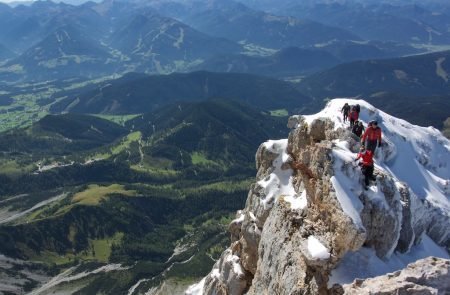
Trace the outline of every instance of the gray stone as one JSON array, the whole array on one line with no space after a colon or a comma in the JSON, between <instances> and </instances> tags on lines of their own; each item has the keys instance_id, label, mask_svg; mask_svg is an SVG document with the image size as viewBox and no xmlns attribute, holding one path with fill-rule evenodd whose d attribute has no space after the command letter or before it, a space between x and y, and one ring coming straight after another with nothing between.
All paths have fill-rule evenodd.
<instances>
[{"instance_id":1,"label":"gray stone","mask_svg":"<svg viewBox=\"0 0 450 295\"><path fill-rule=\"evenodd\" d=\"M384 175L379 175L377 178L378 186L383 193L384 197L384 200L373 200L364 193L360 196L360 198L364 206L361 215L361 219L366 230L367 234L365 245L372 247L375 249L377 256L383 258L392 254L397 245L400 235L402 221L403 209L400 200L400 194L397 189L393 180Z\"/></svg>"},{"instance_id":2,"label":"gray stone","mask_svg":"<svg viewBox=\"0 0 450 295\"><path fill-rule=\"evenodd\" d=\"M388 295L409 294L441 294L443 295L450 294L450 260L431 257L411 263L403 270L377 277L364 280L356 280L351 284L342 286L345 294L353 295L358 295L369 294L373 295L378 294Z\"/></svg>"}]
</instances>

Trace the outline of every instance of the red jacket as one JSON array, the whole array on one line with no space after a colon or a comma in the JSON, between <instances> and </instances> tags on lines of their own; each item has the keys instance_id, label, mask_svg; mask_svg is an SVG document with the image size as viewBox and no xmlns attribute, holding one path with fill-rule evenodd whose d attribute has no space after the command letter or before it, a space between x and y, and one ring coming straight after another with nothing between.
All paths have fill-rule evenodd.
<instances>
[{"instance_id":1,"label":"red jacket","mask_svg":"<svg viewBox=\"0 0 450 295\"><path fill-rule=\"evenodd\" d=\"M378 127L375 128L375 129L371 126L367 128L362 137L361 140L364 141L367 139L371 141L379 140L377 141L381 142L381 129Z\"/></svg>"},{"instance_id":2,"label":"red jacket","mask_svg":"<svg viewBox=\"0 0 450 295\"><path fill-rule=\"evenodd\" d=\"M362 164L365 166L372 166L373 164L373 154L371 150L366 150L366 151L358 153L356 160L357 158L357 160L361 158L362 160Z\"/></svg>"},{"instance_id":3,"label":"red jacket","mask_svg":"<svg viewBox=\"0 0 450 295\"><path fill-rule=\"evenodd\" d=\"M355 110L351 111L350 111L348 115L349 118L356 121L357 119L358 121L359 116L358 112Z\"/></svg>"}]
</instances>

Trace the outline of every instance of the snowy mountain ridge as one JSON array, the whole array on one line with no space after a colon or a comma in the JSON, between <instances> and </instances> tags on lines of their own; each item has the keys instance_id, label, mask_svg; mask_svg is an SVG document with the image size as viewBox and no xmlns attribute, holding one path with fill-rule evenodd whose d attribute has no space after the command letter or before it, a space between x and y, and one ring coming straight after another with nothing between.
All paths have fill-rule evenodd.
<instances>
[{"instance_id":1,"label":"snowy mountain ridge","mask_svg":"<svg viewBox=\"0 0 450 295\"><path fill-rule=\"evenodd\" d=\"M335 130L341 128L345 129L347 125L342 121L341 108L347 102L351 105L360 104L361 108L360 119L366 127L371 120L376 120L383 133L382 137L383 147L377 149L376 153L375 168L376 172L390 175L395 181L395 185L400 188L407 186L411 195L411 199L415 205L413 218L415 223L428 223L429 228L419 237L414 237L406 248L407 254L395 254L391 256L398 245L400 234L400 228L392 245L385 257L392 258L388 261L382 261L368 249L364 248L354 253L349 253L332 273L329 284L342 282L349 283L362 274L368 277L372 277L397 270L418 259L432 255L449 259L448 253L435 245L434 241L448 249L450 244L450 141L442 135L440 131L433 127L421 127L391 116L362 100L334 99L318 114L303 117L308 124L319 118L328 118L333 121ZM349 147L349 141L337 139L333 151L335 176L331 181L345 212L355 220L361 223L360 214L364 206L358 198L363 192L361 183L353 180L360 174L359 169L345 167L355 158L355 148ZM384 195L379 185L369 187L367 194L371 199L376 200L387 206ZM437 225L432 224L438 221L443 224ZM398 216L399 223L403 216ZM367 263L360 263L368 258ZM434 236L432 240L428 235ZM346 203L346 197L350 202Z\"/></svg>"},{"instance_id":2,"label":"snowy mountain ridge","mask_svg":"<svg viewBox=\"0 0 450 295\"><path fill-rule=\"evenodd\" d=\"M369 121L376 120L383 133L383 147L376 152L376 168L383 170L393 175L396 180L407 183L411 189L420 199L428 201L441 209L449 217L450 213L450 141L442 135L440 131L433 127L422 127L411 124L404 120L396 118L377 109L363 100L334 99L318 114L304 117L308 125L316 118L330 118L334 123L334 129L343 128L348 126L343 122L340 110L346 101L351 105L360 104L362 110L360 114L360 119L366 127ZM348 146L342 147L337 143L336 156L344 160L349 160Z\"/></svg>"},{"instance_id":3,"label":"snowy mountain ridge","mask_svg":"<svg viewBox=\"0 0 450 295\"><path fill-rule=\"evenodd\" d=\"M256 183L251 187L245 207L230 225L232 243L215 265L211 273L198 284L188 289L186 294L289 294L297 292L304 294L325 294L336 291L343 292L345 286L357 278L363 279L378 276L405 268L407 264L429 256L434 256L449 260L450 238L450 142L436 128L416 126L387 114L362 100L334 99L318 114L307 116L294 116L289 119L288 127L293 128L288 139L263 143L257 152L256 161L258 171ZM366 192L363 188L360 169L353 161L359 148L359 141L348 129L348 125L342 121L341 109L346 101L351 105L359 104L361 108L360 118L366 127L369 121L376 119L383 132L382 139L384 145L376 150L375 165L376 183L372 184ZM450 276L448 270L442 274Z\"/></svg>"},{"instance_id":4,"label":"snowy mountain ridge","mask_svg":"<svg viewBox=\"0 0 450 295\"><path fill-rule=\"evenodd\" d=\"M428 203L431 208L439 211L444 216L450 217L450 141L442 135L440 131L433 127L422 127L414 125L385 113L362 100L334 99L318 114L304 117L309 126L317 118L328 118L332 120L335 130L344 129L348 126L343 122L340 110L346 101L351 105L360 104L361 108L360 119L366 127L371 120L376 120L382 131L382 137L383 147L376 150L375 157L375 170L390 175L395 180L395 184L399 187L405 184L409 187L410 193L419 199ZM355 177L354 173L343 173L339 166L350 162L355 158L356 146L350 147L348 140L339 139L335 141L336 146L333 150L333 155L335 159L335 165L336 177L332 183L336 190L339 182L345 182ZM352 192L341 192L338 196L343 194L349 196L357 208L361 208L361 204L357 202L357 195L362 194L362 186L354 182L343 186ZM437 241L450 243L450 226L438 234L442 237ZM384 199L380 194L379 187L371 186L368 194L373 198ZM449 220L446 224L450 225Z\"/></svg>"}]
</instances>

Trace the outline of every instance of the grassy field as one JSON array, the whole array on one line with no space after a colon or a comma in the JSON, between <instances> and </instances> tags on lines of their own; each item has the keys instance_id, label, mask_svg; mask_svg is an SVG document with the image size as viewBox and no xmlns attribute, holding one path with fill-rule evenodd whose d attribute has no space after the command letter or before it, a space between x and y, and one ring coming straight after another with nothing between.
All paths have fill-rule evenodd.
<instances>
[{"instance_id":1,"label":"grassy field","mask_svg":"<svg viewBox=\"0 0 450 295\"><path fill-rule=\"evenodd\" d=\"M35 165L31 164L24 166L21 165L14 160L13 160L3 159L5 160L0 160L0 172L1 174L5 174L10 176L14 176L29 172L30 172L36 169Z\"/></svg>"},{"instance_id":2,"label":"grassy field","mask_svg":"<svg viewBox=\"0 0 450 295\"><path fill-rule=\"evenodd\" d=\"M48 264L64 265L72 262L75 260L90 261L94 261L106 263L108 262L111 254L111 250L113 245L120 245L125 234L121 232L116 232L114 236L101 239L89 240L89 246L87 250L76 254L72 253L67 253L63 255L60 255L57 253L49 251L41 251L40 254L31 254L31 260L37 262L42 262Z\"/></svg>"},{"instance_id":3,"label":"grassy field","mask_svg":"<svg viewBox=\"0 0 450 295\"><path fill-rule=\"evenodd\" d=\"M90 243L92 249L93 259L94 259L101 262L108 262L111 254L111 249L114 244L118 245L121 243L124 236L124 233L118 232L112 237L103 239L91 240Z\"/></svg>"},{"instance_id":4,"label":"grassy field","mask_svg":"<svg viewBox=\"0 0 450 295\"><path fill-rule=\"evenodd\" d=\"M142 136L141 132L137 131L138 132L133 132L129 134L124 138L121 141L121 142L111 148L109 151L98 153L88 155L85 160L94 159L98 160L102 160L109 159L111 156L116 155L128 149L129 149L131 143L133 142L137 142L141 140Z\"/></svg>"},{"instance_id":5,"label":"grassy field","mask_svg":"<svg viewBox=\"0 0 450 295\"><path fill-rule=\"evenodd\" d=\"M59 202L52 203L33 212L26 217L26 222L33 222L52 217L60 216L68 212L76 206L78 205L89 206L98 206L101 202L105 200L112 194L119 194L123 196L128 196L132 197L137 195L136 191L132 190L126 190L123 185L117 184L112 184L108 186L102 186L95 184L91 184L84 190L75 194L68 202L63 200L63 205Z\"/></svg>"},{"instance_id":6,"label":"grassy field","mask_svg":"<svg viewBox=\"0 0 450 295\"><path fill-rule=\"evenodd\" d=\"M251 187L250 186L253 181L253 179L246 179L248 180L238 181L229 181L217 182L205 185L202 185L184 190L188 193L194 193L201 190L206 191L220 191L226 193L234 192L236 191L243 190L247 190Z\"/></svg>"},{"instance_id":7,"label":"grassy field","mask_svg":"<svg viewBox=\"0 0 450 295\"><path fill-rule=\"evenodd\" d=\"M144 163L144 165L131 165L130 168L136 171L143 172L153 176L160 176L175 177L180 175L180 172L172 169L167 169L155 167Z\"/></svg>"},{"instance_id":8,"label":"grassy field","mask_svg":"<svg viewBox=\"0 0 450 295\"><path fill-rule=\"evenodd\" d=\"M141 114L122 115L109 115L95 114L91 114L94 116L111 121L122 126L124 126L126 122L130 120L140 116Z\"/></svg>"},{"instance_id":9,"label":"grassy field","mask_svg":"<svg viewBox=\"0 0 450 295\"><path fill-rule=\"evenodd\" d=\"M81 205L95 206L99 204L102 200L104 200L111 194L118 194L126 196L135 196L137 192L125 190L123 185L115 184L108 186L100 186L96 184L88 185L88 189L85 190L74 195L72 199L72 203L75 203Z\"/></svg>"},{"instance_id":10,"label":"grassy field","mask_svg":"<svg viewBox=\"0 0 450 295\"><path fill-rule=\"evenodd\" d=\"M285 109L277 109L279 110L274 110L270 111L270 115L276 117L285 117L289 115L288 111Z\"/></svg>"},{"instance_id":11,"label":"grassy field","mask_svg":"<svg viewBox=\"0 0 450 295\"><path fill-rule=\"evenodd\" d=\"M211 160L206 158L206 157L207 156L202 153L198 152L194 152L191 156L191 158L192 164L197 165L220 165L216 162Z\"/></svg>"},{"instance_id":12,"label":"grassy field","mask_svg":"<svg viewBox=\"0 0 450 295\"><path fill-rule=\"evenodd\" d=\"M25 84L27 85L17 86L18 94L9 94L13 101L12 105L1 107L0 110L0 132L8 130L17 127L26 127L42 118L49 113L49 105L40 105L40 101L47 99L53 95L58 89L51 85L40 85L42 84L31 85ZM25 89L29 89L29 91L22 91Z\"/></svg>"},{"instance_id":13,"label":"grassy field","mask_svg":"<svg viewBox=\"0 0 450 295\"><path fill-rule=\"evenodd\" d=\"M58 92L64 90L71 90L83 87L93 83L97 83L112 78L113 76L109 77L104 77L97 79L78 82L68 82L66 81L61 83L51 82L44 82L32 84L28 83L20 84L16 85L12 91L8 92L2 91L1 94L10 96L13 100L12 104L5 106L0 106L0 132L19 127L23 128L28 126L42 118L49 113L50 106L54 103L64 98L65 97L59 97L51 98ZM110 120L117 120L121 121L121 119L117 118ZM126 115L123 119L128 119Z\"/></svg>"},{"instance_id":14,"label":"grassy field","mask_svg":"<svg viewBox=\"0 0 450 295\"><path fill-rule=\"evenodd\" d=\"M116 146L111 149L112 154L115 155L120 153L125 150L129 148L131 143L134 142L139 141L142 137L142 136L141 132L137 131L138 132L133 132L128 135L124 138L120 144Z\"/></svg>"}]
</instances>

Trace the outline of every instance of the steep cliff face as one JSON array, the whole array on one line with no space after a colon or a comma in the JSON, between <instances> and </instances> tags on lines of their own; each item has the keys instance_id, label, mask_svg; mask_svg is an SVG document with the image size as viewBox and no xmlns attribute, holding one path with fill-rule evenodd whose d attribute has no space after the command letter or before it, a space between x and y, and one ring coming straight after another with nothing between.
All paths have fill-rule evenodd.
<instances>
[{"instance_id":1,"label":"steep cliff face","mask_svg":"<svg viewBox=\"0 0 450 295\"><path fill-rule=\"evenodd\" d=\"M321 113L310 116L295 116L290 118L288 125L292 129L288 139L268 142L261 145L256 154L257 180L250 190L245 208L237 213L237 218L230 224L231 246L222 255L210 274L197 285L190 288L186 294L328 294L332 292L343 292L341 285L352 282L356 278L375 277L404 267L409 263L432 254L449 259L448 253L442 247L450 248L450 213L449 190L450 168L450 142L435 129L418 127L383 113L364 101L337 100L330 102ZM359 143L341 120L340 109L345 102L362 105L360 117L365 123L376 118L384 133L384 146L377 151L375 171L377 180L365 191L362 186L362 177L358 166L354 162Z\"/></svg>"}]
</instances>

